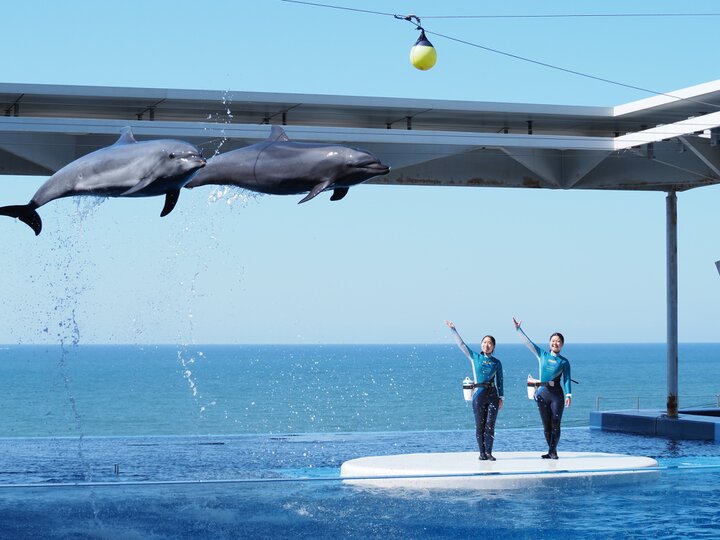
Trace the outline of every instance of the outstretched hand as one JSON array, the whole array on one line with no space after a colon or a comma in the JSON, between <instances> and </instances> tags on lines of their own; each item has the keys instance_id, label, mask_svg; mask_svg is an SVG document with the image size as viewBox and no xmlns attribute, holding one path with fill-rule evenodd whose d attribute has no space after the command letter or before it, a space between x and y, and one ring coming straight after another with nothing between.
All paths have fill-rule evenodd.
<instances>
[{"instance_id":1,"label":"outstretched hand","mask_svg":"<svg viewBox=\"0 0 720 540\"><path fill-rule=\"evenodd\" d=\"M520 329L520 328L522 321L519 321L514 318L516 317L513 317L513 322L516 330Z\"/></svg>"},{"instance_id":2,"label":"outstretched hand","mask_svg":"<svg viewBox=\"0 0 720 540\"><path fill-rule=\"evenodd\" d=\"M453 322L448 320L445 320L445 324L451 329L455 329L455 326Z\"/></svg>"}]
</instances>

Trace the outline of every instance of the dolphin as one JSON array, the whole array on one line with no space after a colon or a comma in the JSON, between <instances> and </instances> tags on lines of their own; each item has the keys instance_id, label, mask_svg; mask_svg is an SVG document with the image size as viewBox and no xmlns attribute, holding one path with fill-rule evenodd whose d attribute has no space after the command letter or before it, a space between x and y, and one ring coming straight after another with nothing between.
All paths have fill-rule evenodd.
<instances>
[{"instance_id":1,"label":"dolphin","mask_svg":"<svg viewBox=\"0 0 720 540\"><path fill-rule=\"evenodd\" d=\"M197 147L184 141L167 139L137 142L134 138L130 127L125 127L119 138L113 145L92 152L66 165L50 177L37 191L28 204L0 207L0 214L18 218L32 228L37 236L42 231L42 221L36 209L55 199L73 196L138 197L165 195L165 204L160 216L169 214L177 202L180 191L196 171L205 165L206 161Z\"/></svg>"},{"instance_id":2,"label":"dolphin","mask_svg":"<svg viewBox=\"0 0 720 540\"><path fill-rule=\"evenodd\" d=\"M333 190L332 201L340 200L347 194L349 187L363 182L374 176L388 174L389 168L368 152L348 146L329 144L291 142L282 127L274 125L267 139L258 143L221 154L208 159L207 165L195 175L185 187L190 188L211 184L218 185L232 185L261 193L283 195L297 194L309 192L299 203L306 202L324 191Z\"/></svg>"}]
</instances>

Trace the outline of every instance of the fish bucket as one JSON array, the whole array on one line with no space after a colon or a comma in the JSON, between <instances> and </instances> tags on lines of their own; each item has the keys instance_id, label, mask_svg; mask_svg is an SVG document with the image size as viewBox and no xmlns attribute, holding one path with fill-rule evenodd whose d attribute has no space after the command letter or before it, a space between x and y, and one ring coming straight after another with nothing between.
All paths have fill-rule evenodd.
<instances>
[{"instance_id":1,"label":"fish bucket","mask_svg":"<svg viewBox=\"0 0 720 540\"><path fill-rule=\"evenodd\" d=\"M537 387L536 380L530 375L528 375L527 384L527 393L528 399L534 400L537 389Z\"/></svg>"},{"instance_id":2,"label":"fish bucket","mask_svg":"<svg viewBox=\"0 0 720 540\"><path fill-rule=\"evenodd\" d=\"M466 377L463 381L463 393L465 401L471 401L472 399L474 387L473 381Z\"/></svg>"}]
</instances>

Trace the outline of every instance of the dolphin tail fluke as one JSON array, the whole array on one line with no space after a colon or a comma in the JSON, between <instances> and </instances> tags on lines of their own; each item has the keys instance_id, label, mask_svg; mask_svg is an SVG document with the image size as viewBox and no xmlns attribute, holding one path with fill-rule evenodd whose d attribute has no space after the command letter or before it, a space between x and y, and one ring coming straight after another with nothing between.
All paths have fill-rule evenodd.
<instances>
[{"instance_id":1,"label":"dolphin tail fluke","mask_svg":"<svg viewBox=\"0 0 720 540\"><path fill-rule=\"evenodd\" d=\"M329 187L331 183L331 180L326 180L314 186L310 193L297 203L300 204L308 201L315 197L320 193Z\"/></svg>"},{"instance_id":2,"label":"dolphin tail fluke","mask_svg":"<svg viewBox=\"0 0 720 540\"><path fill-rule=\"evenodd\" d=\"M178 189L173 191L168 191L166 194L165 204L161 213L160 216L163 217L169 214L174 208L178 200L180 192Z\"/></svg>"},{"instance_id":3,"label":"dolphin tail fluke","mask_svg":"<svg viewBox=\"0 0 720 540\"><path fill-rule=\"evenodd\" d=\"M24 205L15 205L0 207L0 215L5 215L19 219L34 230L36 236L39 235L42 229L42 221L33 204L29 203Z\"/></svg>"},{"instance_id":4,"label":"dolphin tail fluke","mask_svg":"<svg viewBox=\"0 0 720 540\"><path fill-rule=\"evenodd\" d=\"M340 200L346 196L350 188L344 187L340 188L336 188L333 192L333 194L330 199L332 201L336 201Z\"/></svg>"}]
</instances>

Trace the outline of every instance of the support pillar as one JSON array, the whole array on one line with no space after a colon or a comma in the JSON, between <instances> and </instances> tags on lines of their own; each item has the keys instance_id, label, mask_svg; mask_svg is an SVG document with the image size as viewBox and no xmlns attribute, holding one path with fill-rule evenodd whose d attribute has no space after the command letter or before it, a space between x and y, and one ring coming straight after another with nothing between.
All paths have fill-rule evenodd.
<instances>
[{"instance_id":1,"label":"support pillar","mask_svg":"<svg viewBox=\"0 0 720 540\"><path fill-rule=\"evenodd\" d=\"M677 418L678 414L678 277L677 254L677 198L675 190L668 192L666 199L666 251L667 273L667 409L666 413L668 417Z\"/></svg>"}]
</instances>

